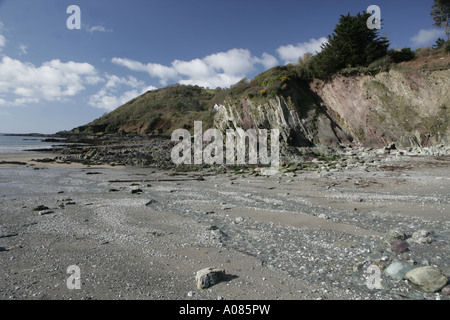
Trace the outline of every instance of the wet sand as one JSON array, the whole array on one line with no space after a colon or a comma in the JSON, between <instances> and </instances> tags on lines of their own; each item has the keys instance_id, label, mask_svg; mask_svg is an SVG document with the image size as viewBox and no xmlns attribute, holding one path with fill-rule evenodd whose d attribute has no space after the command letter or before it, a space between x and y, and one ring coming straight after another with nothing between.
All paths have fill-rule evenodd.
<instances>
[{"instance_id":1,"label":"wet sand","mask_svg":"<svg viewBox=\"0 0 450 320\"><path fill-rule=\"evenodd\" d=\"M383 276L384 290L372 290L367 287L365 271L354 266L373 262L383 268L396 259L410 261L419 265L425 261L450 275L450 191L449 158L409 158L395 163L396 170L388 170L375 166L359 167L327 175L311 172L299 174L283 173L268 177L243 174L204 174L204 182L197 179L199 173L170 174L156 169L33 163L36 154L2 155L0 160L27 162L28 166L0 165L0 247L5 249L0 254L0 299L90 299L215 300L219 298L227 300L378 299L435 299L436 295L417 291L405 282L395 282ZM384 234L395 227L409 234L422 229L433 232L433 243L420 245L411 244L408 252L398 255L382 243ZM208 267L224 268L226 272L226 280L205 290L197 290L194 279L196 271ZM81 290L67 288L67 267L77 265L81 271ZM51 212L44 215L32 210L40 205L48 207Z\"/></svg>"}]
</instances>

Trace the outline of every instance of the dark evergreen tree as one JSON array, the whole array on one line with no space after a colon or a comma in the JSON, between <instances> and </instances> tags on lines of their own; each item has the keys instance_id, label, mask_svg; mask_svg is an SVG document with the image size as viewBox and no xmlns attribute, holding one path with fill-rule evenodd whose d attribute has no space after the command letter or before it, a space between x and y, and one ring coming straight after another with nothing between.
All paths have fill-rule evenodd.
<instances>
[{"instance_id":1,"label":"dark evergreen tree","mask_svg":"<svg viewBox=\"0 0 450 320\"><path fill-rule=\"evenodd\" d=\"M447 41L450 41L450 0L434 0L434 5L433 3L431 15L434 21L434 25L438 27L444 28L447 39Z\"/></svg>"},{"instance_id":2,"label":"dark evergreen tree","mask_svg":"<svg viewBox=\"0 0 450 320\"><path fill-rule=\"evenodd\" d=\"M328 37L328 42L322 46L322 51L316 55L313 59L311 67L315 76L319 78L327 78L343 68L352 67L363 67L385 56L388 52L389 42L385 37L380 37L377 29L368 29L367 24L370 14L363 14L359 13L355 16L347 15L341 15L339 22L335 29L333 34Z\"/></svg>"}]
</instances>

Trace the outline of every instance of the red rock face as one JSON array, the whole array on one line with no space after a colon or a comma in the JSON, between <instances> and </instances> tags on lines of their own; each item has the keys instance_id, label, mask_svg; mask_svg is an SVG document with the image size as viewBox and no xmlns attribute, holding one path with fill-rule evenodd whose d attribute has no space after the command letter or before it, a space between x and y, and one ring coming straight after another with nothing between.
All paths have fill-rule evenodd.
<instances>
[{"instance_id":1,"label":"red rock face","mask_svg":"<svg viewBox=\"0 0 450 320\"><path fill-rule=\"evenodd\" d=\"M329 113L338 124L364 146L381 147L400 140L399 145L412 144L416 143L423 147L431 146L440 143L448 143L450 136L450 128L448 124L450 117L450 69L445 70L425 71L393 71L381 73L375 76L363 76L349 77L338 75L328 82L316 80L311 86L311 90L321 98Z\"/></svg>"}]
</instances>

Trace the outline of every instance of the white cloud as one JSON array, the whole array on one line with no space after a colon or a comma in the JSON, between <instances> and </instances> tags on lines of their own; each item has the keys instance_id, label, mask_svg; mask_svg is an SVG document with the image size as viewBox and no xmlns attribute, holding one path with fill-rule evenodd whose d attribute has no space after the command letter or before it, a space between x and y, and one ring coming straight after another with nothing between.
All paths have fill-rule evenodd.
<instances>
[{"instance_id":1,"label":"white cloud","mask_svg":"<svg viewBox=\"0 0 450 320\"><path fill-rule=\"evenodd\" d=\"M156 89L156 87L150 86L146 86L145 83L131 76L127 77L119 77L115 75L105 75L105 84L98 92L89 98L89 105L109 111L113 110L131 100L148 91ZM132 90L123 91L123 87L128 87Z\"/></svg>"},{"instance_id":2,"label":"white cloud","mask_svg":"<svg viewBox=\"0 0 450 320\"><path fill-rule=\"evenodd\" d=\"M29 48L27 46L23 44L19 44L19 50L20 50L19 54L22 55L27 55L28 53L27 49Z\"/></svg>"},{"instance_id":3,"label":"white cloud","mask_svg":"<svg viewBox=\"0 0 450 320\"><path fill-rule=\"evenodd\" d=\"M152 63L144 64L140 62L124 58L113 58L112 61L113 63L127 68L133 71L137 71L144 72L148 73L151 77L155 77L160 79L160 83L163 85L167 85L170 80L175 80L179 77L176 72L173 68L157 64Z\"/></svg>"},{"instance_id":4,"label":"white cloud","mask_svg":"<svg viewBox=\"0 0 450 320\"><path fill-rule=\"evenodd\" d=\"M5 56L0 60L0 93L3 97L6 94L12 96L13 100L8 101L12 105L20 105L32 102L53 101L59 101L65 98L74 96L85 89L85 84L91 84L97 75L96 69L91 65L87 63L79 63L70 61L64 63L57 59L45 62L41 66L37 67L33 64L24 62Z\"/></svg>"},{"instance_id":5,"label":"white cloud","mask_svg":"<svg viewBox=\"0 0 450 320\"><path fill-rule=\"evenodd\" d=\"M436 41L439 37L444 37L445 33L443 29L422 29L415 35L410 39L412 43L416 46L420 46L429 45Z\"/></svg>"},{"instance_id":6,"label":"white cloud","mask_svg":"<svg viewBox=\"0 0 450 320\"><path fill-rule=\"evenodd\" d=\"M265 53L259 58L252 55L249 50L243 49L232 49L228 51L212 54L201 59L195 59L188 61L176 60L171 63L171 67L152 63L144 64L140 62L124 58L113 58L112 62L118 65L123 66L131 70L145 72L151 76L159 79L162 85L166 85L171 81L176 81L181 84L187 84L196 85L213 88L220 87L228 87L234 84L244 77L250 72L254 70L257 64L261 64L266 68L274 67L278 63L277 59L269 54Z\"/></svg>"},{"instance_id":7,"label":"white cloud","mask_svg":"<svg viewBox=\"0 0 450 320\"><path fill-rule=\"evenodd\" d=\"M108 29L100 25L93 26L83 25L83 27L86 31L90 33L99 32L110 32L114 31L112 29Z\"/></svg>"},{"instance_id":8,"label":"white cloud","mask_svg":"<svg viewBox=\"0 0 450 320\"><path fill-rule=\"evenodd\" d=\"M280 46L277 50L280 57L286 64L293 63L297 63L298 59L306 53L310 53L314 54L321 51L321 46L329 40L323 37L319 39L312 39L308 42L298 43L300 44L294 45L290 44L285 46Z\"/></svg>"},{"instance_id":9,"label":"white cloud","mask_svg":"<svg viewBox=\"0 0 450 320\"><path fill-rule=\"evenodd\" d=\"M262 58L257 60L258 62L259 63L263 65L266 69L269 69L275 67L277 64L278 66L278 60L273 56L267 53L263 53Z\"/></svg>"},{"instance_id":10,"label":"white cloud","mask_svg":"<svg viewBox=\"0 0 450 320\"><path fill-rule=\"evenodd\" d=\"M0 20L0 52L6 44L6 38L1 33L3 28L3 24Z\"/></svg>"}]
</instances>

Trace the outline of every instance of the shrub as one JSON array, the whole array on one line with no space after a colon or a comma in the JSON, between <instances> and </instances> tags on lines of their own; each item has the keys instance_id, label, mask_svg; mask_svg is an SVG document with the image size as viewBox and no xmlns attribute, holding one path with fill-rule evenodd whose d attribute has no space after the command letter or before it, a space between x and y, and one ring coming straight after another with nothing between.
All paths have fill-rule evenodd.
<instances>
[{"instance_id":1,"label":"shrub","mask_svg":"<svg viewBox=\"0 0 450 320\"><path fill-rule=\"evenodd\" d=\"M433 49L439 50L440 49L444 47L446 43L446 41L444 39L440 38L438 38L435 45L433 45Z\"/></svg>"},{"instance_id":2,"label":"shrub","mask_svg":"<svg viewBox=\"0 0 450 320\"><path fill-rule=\"evenodd\" d=\"M389 70L389 69L393 62L393 59L389 56L388 55L386 56L381 58L371 63L368 68L371 69L375 69L379 68L380 70L385 71Z\"/></svg>"},{"instance_id":3,"label":"shrub","mask_svg":"<svg viewBox=\"0 0 450 320\"><path fill-rule=\"evenodd\" d=\"M399 62L409 61L415 58L415 56L414 52L411 51L411 48L404 48L400 50L394 50L390 52L390 55L395 63L401 63Z\"/></svg>"},{"instance_id":4,"label":"shrub","mask_svg":"<svg viewBox=\"0 0 450 320\"><path fill-rule=\"evenodd\" d=\"M420 48L414 51L416 57L418 58L423 57L427 57L431 56L436 53L434 52L437 50L435 50L431 47L427 46L429 47L421 48Z\"/></svg>"}]
</instances>

